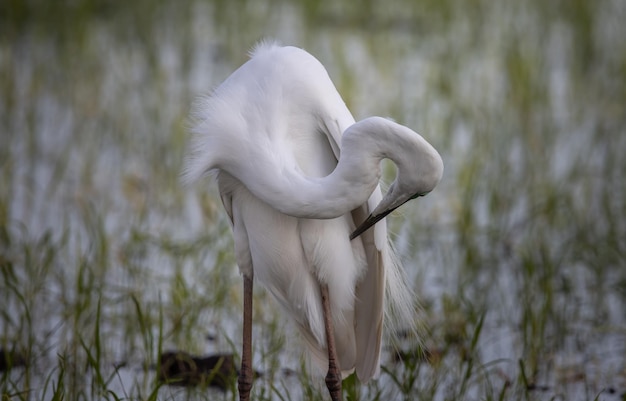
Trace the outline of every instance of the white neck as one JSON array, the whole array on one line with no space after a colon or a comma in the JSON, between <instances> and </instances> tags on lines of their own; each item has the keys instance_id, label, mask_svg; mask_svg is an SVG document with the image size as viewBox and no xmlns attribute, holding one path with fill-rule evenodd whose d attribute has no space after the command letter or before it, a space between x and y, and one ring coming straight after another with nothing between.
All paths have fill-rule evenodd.
<instances>
[{"instance_id":1,"label":"white neck","mask_svg":"<svg viewBox=\"0 0 626 401\"><path fill-rule=\"evenodd\" d=\"M398 177L393 187L407 190L407 197L420 192L427 193L436 185L441 175L441 169L435 171L441 160L437 152L419 135L407 128L380 117L372 117L356 123L346 130L342 138L341 155L337 166L333 172L325 177L318 178L305 176L299 171L292 168L281 168L271 159L267 159L261 163L271 165L255 166L264 170L264 174L245 174L241 171L230 171L226 166L225 170L239 180L256 196L282 213L299 218L309 218L326 219L338 217L351 211L366 202L378 183L381 175L380 161L385 158L391 159L398 167Z\"/></svg>"}]
</instances>

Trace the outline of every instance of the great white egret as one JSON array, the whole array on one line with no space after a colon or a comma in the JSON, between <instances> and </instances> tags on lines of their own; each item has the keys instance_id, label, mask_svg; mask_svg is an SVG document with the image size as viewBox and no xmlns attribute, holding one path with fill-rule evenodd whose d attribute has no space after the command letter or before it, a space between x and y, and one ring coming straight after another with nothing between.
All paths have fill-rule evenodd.
<instances>
[{"instance_id":1,"label":"great white egret","mask_svg":"<svg viewBox=\"0 0 626 401\"><path fill-rule=\"evenodd\" d=\"M409 308L411 301L407 287L398 277L398 268L388 242L384 216L407 201L430 192L442 178L443 163L439 154L423 137L406 127L384 118L374 117L356 122L319 61L302 49L261 42L251 53L251 58L231 75L209 96L200 100L193 114L195 125L183 177L186 182L193 182L210 172L215 173L223 205L232 222L236 260L244 281L243 351L238 386L241 400L248 400L252 385L251 344L252 286L254 276L265 286L296 324L305 339L312 356L328 366L326 383L333 400L341 399L341 377L355 370L360 382L366 382L378 374L385 301ZM397 165L397 177L383 198L378 185L381 174L380 161L386 157Z\"/></svg>"}]
</instances>

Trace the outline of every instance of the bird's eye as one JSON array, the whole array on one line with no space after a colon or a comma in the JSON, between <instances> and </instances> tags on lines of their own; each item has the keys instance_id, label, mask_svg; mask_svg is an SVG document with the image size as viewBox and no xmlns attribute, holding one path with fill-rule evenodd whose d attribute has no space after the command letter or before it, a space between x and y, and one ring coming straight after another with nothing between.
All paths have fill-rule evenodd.
<instances>
[{"instance_id":1,"label":"bird's eye","mask_svg":"<svg viewBox=\"0 0 626 401\"><path fill-rule=\"evenodd\" d=\"M422 196L426 195L422 193L417 193L413 195L410 199L412 200L417 198L421 196Z\"/></svg>"}]
</instances>

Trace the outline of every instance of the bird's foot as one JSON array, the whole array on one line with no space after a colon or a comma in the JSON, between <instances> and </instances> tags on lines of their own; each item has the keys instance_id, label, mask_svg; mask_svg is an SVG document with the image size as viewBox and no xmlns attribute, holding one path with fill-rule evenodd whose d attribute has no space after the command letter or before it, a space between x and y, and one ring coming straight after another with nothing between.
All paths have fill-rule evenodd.
<instances>
[{"instance_id":1,"label":"bird's foot","mask_svg":"<svg viewBox=\"0 0 626 401\"><path fill-rule=\"evenodd\" d=\"M332 401L342 401L342 384L341 375L338 371L338 369L329 369L325 379L326 384L330 394Z\"/></svg>"},{"instance_id":2,"label":"bird's foot","mask_svg":"<svg viewBox=\"0 0 626 401\"><path fill-rule=\"evenodd\" d=\"M253 372L249 367L248 369L242 368L242 369L239 375L238 382L238 389L239 393L240 401L249 401L253 382Z\"/></svg>"}]
</instances>

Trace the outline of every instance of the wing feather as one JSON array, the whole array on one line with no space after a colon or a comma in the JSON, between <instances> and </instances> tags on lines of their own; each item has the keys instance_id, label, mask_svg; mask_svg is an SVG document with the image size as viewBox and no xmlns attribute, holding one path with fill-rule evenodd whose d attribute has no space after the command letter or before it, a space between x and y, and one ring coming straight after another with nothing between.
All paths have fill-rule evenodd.
<instances>
[{"instance_id":1,"label":"wing feather","mask_svg":"<svg viewBox=\"0 0 626 401\"><path fill-rule=\"evenodd\" d=\"M357 355L355 369L360 382L365 382L378 375L383 325L385 281L385 267L381 251L376 247L375 230L368 230L359 237L363 243L367 261L367 270L355 288L355 332ZM363 221L369 213L368 206L364 206L351 212L356 223Z\"/></svg>"}]
</instances>

